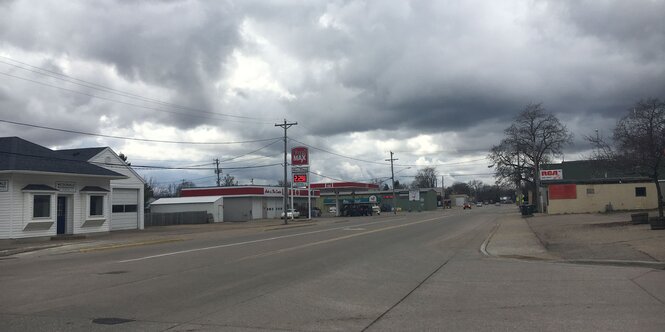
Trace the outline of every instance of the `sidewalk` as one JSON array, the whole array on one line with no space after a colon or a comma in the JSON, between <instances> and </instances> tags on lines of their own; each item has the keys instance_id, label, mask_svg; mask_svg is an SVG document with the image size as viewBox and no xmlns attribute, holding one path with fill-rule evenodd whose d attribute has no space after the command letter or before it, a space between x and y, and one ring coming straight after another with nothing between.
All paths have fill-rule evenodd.
<instances>
[{"instance_id":1,"label":"sidewalk","mask_svg":"<svg viewBox=\"0 0 665 332\"><path fill-rule=\"evenodd\" d=\"M630 225L630 213L557 215L537 215L533 217L524 218L517 212L501 217L498 221L497 226L486 242L483 247L486 253L493 256L558 261L576 263L641 266L665 269L665 231L650 230L649 225Z\"/></svg>"},{"instance_id":2,"label":"sidewalk","mask_svg":"<svg viewBox=\"0 0 665 332\"><path fill-rule=\"evenodd\" d=\"M286 226L283 220L275 219L266 219L243 222L232 222L209 224L160 226L149 227L143 230L113 231L115 232L87 234L54 240L49 237L18 239L0 240L0 258L27 252L57 248L67 248L74 251L87 251L111 249L115 248L157 244L171 242L184 241L190 238L212 236L221 232L235 233L245 231L267 231L297 227L309 226L318 223L327 222L329 218L318 218L311 220L302 219L290 220Z\"/></svg>"}]
</instances>

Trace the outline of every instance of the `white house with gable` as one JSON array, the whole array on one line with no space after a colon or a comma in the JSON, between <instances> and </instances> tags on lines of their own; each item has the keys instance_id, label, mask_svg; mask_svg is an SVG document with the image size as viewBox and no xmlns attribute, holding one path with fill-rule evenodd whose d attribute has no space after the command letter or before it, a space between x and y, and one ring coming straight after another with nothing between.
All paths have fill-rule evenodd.
<instances>
[{"instance_id":1,"label":"white house with gable","mask_svg":"<svg viewBox=\"0 0 665 332\"><path fill-rule=\"evenodd\" d=\"M110 231L120 230L139 229L144 229L144 215L143 211L144 203L144 193L145 181L109 147L99 147L93 148L59 150L55 151L63 157L86 161L94 165L102 167L126 176L124 179L117 179L111 180L110 186L111 186L110 198L111 202L111 214Z\"/></svg>"}]
</instances>

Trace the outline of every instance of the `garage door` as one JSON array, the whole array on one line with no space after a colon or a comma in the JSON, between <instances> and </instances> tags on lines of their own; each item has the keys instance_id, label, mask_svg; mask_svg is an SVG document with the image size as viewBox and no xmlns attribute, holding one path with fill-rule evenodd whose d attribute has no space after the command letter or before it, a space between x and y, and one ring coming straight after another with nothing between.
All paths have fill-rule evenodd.
<instances>
[{"instance_id":1,"label":"garage door","mask_svg":"<svg viewBox=\"0 0 665 332\"><path fill-rule=\"evenodd\" d=\"M111 230L115 230L138 229L138 214L139 212L138 201L139 189L123 189L115 188L112 192L112 205Z\"/></svg>"}]
</instances>

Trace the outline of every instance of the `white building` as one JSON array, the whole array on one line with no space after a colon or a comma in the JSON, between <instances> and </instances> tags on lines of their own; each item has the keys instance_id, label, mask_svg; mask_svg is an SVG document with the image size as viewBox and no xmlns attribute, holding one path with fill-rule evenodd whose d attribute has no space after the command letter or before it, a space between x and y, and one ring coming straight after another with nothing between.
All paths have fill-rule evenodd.
<instances>
[{"instance_id":1,"label":"white building","mask_svg":"<svg viewBox=\"0 0 665 332\"><path fill-rule=\"evenodd\" d=\"M189 199L197 198L202 199L205 197L223 197L223 208L216 213L221 213L220 220L227 222L231 222L246 221L258 219L267 219L280 218L283 211L283 189L279 187L249 186L234 186L230 187L213 187L191 188L183 188L181 192L181 197L172 199L171 203L173 207L171 212L178 212L193 211L189 205ZM293 202L294 208L306 211L308 196L307 189L289 189ZM311 192L312 207L315 207L315 201L320 195L319 190ZM154 203L151 206L151 211L158 212L153 209ZM308 213L304 213L300 215L306 217ZM209 211L203 208L198 211ZM175 204L178 202L183 202L183 204ZM289 200L289 208L291 203Z\"/></svg>"},{"instance_id":2,"label":"white building","mask_svg":"<svg viewBox=\"0 0 665 332\"><path fill-rule=\"evenodd\" d=\"M121 174L127 177L122 179L113 179L110 183L111 187L110 200L112 206L110 228L111 231L119 230L138 229L144 229L144 215L143 211L144 203L144 193L145 181L114 152L111 148L105 147L92 148L61 150L55 151L64 158L85 161Z\"/></svg>"},{"instance_id":3,"label":"white building","mask_svg":"<svg viewBox=\"0 0 665 332\"><path fill-rule=\"evenodd\" d=\"M152 213L167 213L190 212L204 211L213 216L214 222L224 222L224 215L223 196L201 196L198 197L161 198L151 203L150 208Z\"/></svg>"},{"instance_id":4,"label":"white building","mask_svg":"<svg viewBox=\"0 0 665 332\"><path fill-rule=\"evenodd\" d=\"M112 181L127 179L121 172L98 166L87 161L66 157L60 153L16 137L0 137L0 239L51 236L62 234L78 234L106 232L111 229L111 206Z\"/></svg>"}]
</instances>

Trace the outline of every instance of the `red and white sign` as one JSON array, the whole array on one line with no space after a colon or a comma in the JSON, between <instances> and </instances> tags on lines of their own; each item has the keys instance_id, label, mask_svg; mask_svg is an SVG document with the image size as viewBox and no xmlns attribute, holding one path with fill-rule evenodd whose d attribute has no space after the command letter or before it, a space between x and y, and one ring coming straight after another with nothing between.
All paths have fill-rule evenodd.
<instances>
[{"instance_id":1,"label":"red and white sign","mask_svg":"<svg viewBox=\"0 0 665 332\"><path fill-rule=\"evenodd\" d=\"M556 169L552 170L540 170L540 179L543 180L559 180L563 179L563 173L561 169Z\"/></svg>"},{"instance_id":2,"label":"red and white sign","mask_svg":"<svg viewBox=\"0 0 665 332\"><path fill-rule=\"evenodd\" d=\"M307 174L306 173L304 174L293 174L293 182L296 183L306 183L308 182L307 178Z\"/></svg>"},{"instance_id":3,"label":"red and white sign","mask_svg":"<svg viewBox=\"0 0 665 332\"><path fill-rule=\"evenodd\" d=\"M308 148L306 147L293 147L291 153L291 164L294 165L308 165L309 163L308 152Z\"/></svg>"}]
</instances>

